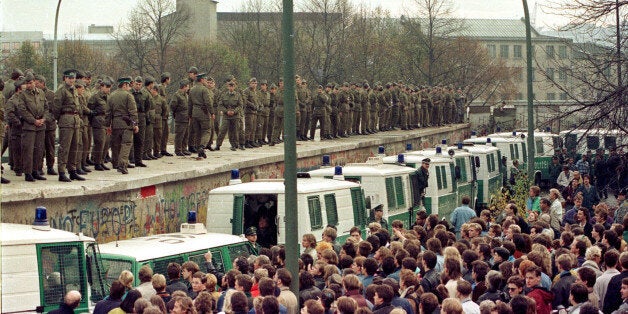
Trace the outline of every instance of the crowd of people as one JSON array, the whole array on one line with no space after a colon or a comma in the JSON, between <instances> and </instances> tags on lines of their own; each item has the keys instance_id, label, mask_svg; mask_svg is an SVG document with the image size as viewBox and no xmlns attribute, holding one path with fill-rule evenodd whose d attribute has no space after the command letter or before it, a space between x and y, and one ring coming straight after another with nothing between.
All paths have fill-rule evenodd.
<instances>
[{"instance_id":1,"label":"crowd of people","mask_svg":"<svg viewBox=\"0 0 628 314\"><path fill-rule=\"evenodd\" d=\"M1 135L3 139L2 153L9 149L9 165L18 177L24 175L25 181L47 180L46 175L58 175L59 181L85 180L84 176L93 171L110 171L109 163L124 175L133 167L147 167L145 161L176 155L185 156L195 153L201 158L207 158L206 151L220 150L227 135L232 150L256 148L266 145L275 145L282 142L284 111L283 95L284 91L283 79L278 80L277 85L252 78L242 88L234 76L228 76L222 85L194 66L187 69L188 76L171 87L172 75L164 72L158 79L150 76L122 77L117 80L107 76L94 76L88 71L68 70L64 72L62 85L54 92L48 88L44 77L33 72L14 69L9 80L0 82ZM301 141L313 140L318 126L321 141L356 135L365 135L396 129L404 130L462 122L465 102L463 92L450 86L438 86L434 87L407 85L402 82L386 83L375 82L371 87L367 81L309 87L306 80L295 76L296 91L297 139ZM170 121L174 122L174 153L166 151L170 133ZM2 183L10 183L8 179L2 178Z\"/></svg>"},{"instance_id":2,"label":"crowd of people","mask_svg":"<svg viewBox=\"0 0 628 314\"><path fill-rule=\"evenodd\" d=\"M336 228L327 225L320 240L312 234L303 235L298 274L292 274L285 268L286 250L281 244L268 247L258 246L255 229L247 230L246 237L258 251L256 255L238 257L233 262L232 269L223 274L213 267L211 253L205 254L205 266L189 261L182 264L170 263L165 271L167 275L155 274L147 264L139 270L140 286L132 287L133 275L125 270L111 286L110 295L95 306L94 314L120 313L179 314L226 313L310 313L314 314L341 313L471 314L628 313L628 253L626 240L628 224L626 190L618 191L617 206L610 206L603 202L585 205L581 193L574 196L574 206L567 205L556 189L552 189L549 198L540 198L538 187L532 186L527 207L521 210L514 204L508 204L500 215L493 218L488 210L481 211L479 218L469 206L470 198L464 196L461 206L453 211L448 221L422 210L417 213L415 222L407 229L400 220L391 221L389 230L386 218L377 215L367 226L365 235L360 227L353 227L345 240L339 243ZM289 288L294 281L298 281L299 293L295 295Z\"/></svg>"}]
</instances>

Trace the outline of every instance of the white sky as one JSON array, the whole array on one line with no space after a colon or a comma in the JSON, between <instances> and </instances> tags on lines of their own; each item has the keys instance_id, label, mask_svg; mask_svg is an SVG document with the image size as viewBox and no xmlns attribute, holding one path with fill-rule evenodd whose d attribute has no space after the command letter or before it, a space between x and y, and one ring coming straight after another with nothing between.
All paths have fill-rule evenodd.
<instances>
[{"instance_id":1,"label":"white sky","mask_svg":"<svg viewBox=\"0 0 628 314\"><path fill-rule=\"evenodd\" d=\"M130 10L137 4L138 0L117 0L99 1L77 0L62 0L59 18L59 34L62 39L64 34L70 34L78 31L86 32L89 24L117 26L122 23ZM54 18L57 1L51 0L0 0L0 31L41 31L49 35L53 33L54 27ZM523 17L522 1L518 0L453 0L456 16L466 18L518 19ZM367 4L373 7L381 6L390 11L393 16L399 16L404 12L412 11L413 0L350 0L357 4ZM564 20L555 16L545 14L541 8L537 6L536 17L537 26L563 24ZM245 0L221 0L218 4L218 11L225 12L240 10ZM534 13L536 2L540 5L545 4L548 0L529 0L530 14ZM302 0L295 0L295 7Z\"/></svg>"}]
</instances>

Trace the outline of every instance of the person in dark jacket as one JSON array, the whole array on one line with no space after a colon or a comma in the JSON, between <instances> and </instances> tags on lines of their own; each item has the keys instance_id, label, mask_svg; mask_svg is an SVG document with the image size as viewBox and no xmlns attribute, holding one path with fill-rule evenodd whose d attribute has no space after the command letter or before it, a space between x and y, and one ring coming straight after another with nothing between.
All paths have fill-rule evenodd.
<instances>
[{"instance_id":1,"label":"person in dark jacket","mask_svg":"<svg viewBox=\"0 0 628 314\"><path fill-rule=\"evenodd\" d=\"M74 309L76 309L80 303L82 298L80 292L75 290L72 290L67 293L64 298L64 302L60 304L59 309L53 310L48 313L54 314L75 314Z\"/></svg>"},{"instance_id":2,"label":"person in dark jacket","mask_svg":"<svg viewBox=\"0 0 628 314\"><path fill-rule=\"evenodd\" d=\"M487 275L488 286L488 290L482 295L478 298L477 303L480 303L485 300L490 300L494 302L499 301L505 302L506 298L502 290L499 289L501 285L502 279L501 273L492 269Z\"/></svg>"},{"instance_id":3,"label":"person in dark jacket","mask_svg":"<svg viewBox=\"0 0 628 314\"><path fill-rule=\"evenodd\" d=\"M181 265L177 263L169 263L167 267L167 271L169 282L166 288L166 290L171 296L174 291L180 290L185 292L187 295L188 291L188 288L186 284L180 280L181 269Z\"/></svg>"},{"instance_id":4,"label":"person in dark jacket","mask_svg":"<svg viewBox=\"0 0 628 314\"><path fill-rule=\"evenodd\" d=\"M563 254L556 259L556 263L558 267L559 273L559 280L554 283L551 290L554 295L552 306L555 308L561 305L565 308L569 307L570 303L569 298L571 285L575 282L575 278L570 271L572 267L572 261L571 257L567 254Z\"/></svg>"},{"instance_id":5,"label":"person in dark jacket","mask_svg":"<svg viewBox=\"0 0 628 314\"><path fill-rule=\"evenodd\" d=\"M125 287L119 280L115 280L111 285L109 297L102 300L97 303L94 309L94 314L106 314L115 308L119 307L122 301L122 297L125 292Z\"/></svg>"},{"instance_id":6,"label":"person in dark jacket","mask_svg":"<svg viewBox=\"0 0 628 314\"><path fill-rule=\"evenodd\" d=\"M628 278L628 252L623 252L620 256L620 263L622 267L622 272L612 277L609 282L607 290L604 298L603 313L610 313L616 310L620 307L622 303L622 298L618 296L620 296L622 281L624 278Z\"/></svg>"},{"instance_id":7,"label":"person in dark jacket","mask_svg":"<svg viewBox=\"0 0 628 314\"><path fill-rule=\"evenodd\" d=\"M531 266L526 269L525 278L526 286L530 290L526 295L536 301L537 314L550 314L552 311L552 302L554 298L553 293L544 288L540 285L541 281L541 268L537 266Z\"/></svg>"},{"instance_id":8,"label":"person in dark jacket","mask_svg":"<svg viewBox=\"0 0 628 314\"><path fill-rule=\"evenodd\" d=\"M314 278L312 274L306 271L300 273L299 278L299 288L300 286L299 294L299 298L300 304L304 304L308 300L317 300L321 295L321 290L315 286Z\"/></svg>"},{"instance_id":9,"label":"person in dark jacket","mask_svg":"<svg viewBox=\"0 0 628 314\"><path fill-rule=\"evenodd\" d=\"M373 314L388 314L395 308L391 303L394 296L393 289L388 285L382 284L375 287L374 303Z\"/></svg>"},{"instance_id":10,"label":"person in dark jacket","mask_svg":"<svg viewBox=\"0 0 628 314\"><path fill-rule=\"evenodd\" d=\"M424 202L425 190L428 186L429 170L430 162L432 161L428 158L426 158L422 160L422 164L420 168L416 170L418 184L417 189L418 193L419 193L418 197L421 201L421 204L424 205Z\"/></svg>"},{"instance_id":11,"label":"person in dark jacket","mask_svg":"<svg viewBox=\"0 0 628 314\"><path fill-rule=\"evenodd\" d=\"M423 289L424 293L430 292L434 292L440 281L440 273L436 271L435 266L436 268L437 258L435 253L431 251L426 251L423 255L422 262L425 273L420 283Z\"/></svg>"}]
</instances>

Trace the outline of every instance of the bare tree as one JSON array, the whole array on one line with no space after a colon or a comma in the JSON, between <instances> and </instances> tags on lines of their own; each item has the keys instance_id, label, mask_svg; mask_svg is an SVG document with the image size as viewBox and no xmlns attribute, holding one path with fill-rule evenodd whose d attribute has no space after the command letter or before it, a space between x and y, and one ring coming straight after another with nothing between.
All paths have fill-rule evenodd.
<instances>
[{"instance_id":1,"label":"bare tree","mask_svg":"<svg viewBox=\"0 0 628 314\"><path fill-rule=\"evenodd\" d=\"M149 33L146 26L146 20L137 12L132 12L129 17L128 22L121 26L120 30L113 35L119 48L119 57L126 62L129 68L136 71L142 76L146 72L151 54L151 48L152 46Z\"/></svg>"}]
</instances>

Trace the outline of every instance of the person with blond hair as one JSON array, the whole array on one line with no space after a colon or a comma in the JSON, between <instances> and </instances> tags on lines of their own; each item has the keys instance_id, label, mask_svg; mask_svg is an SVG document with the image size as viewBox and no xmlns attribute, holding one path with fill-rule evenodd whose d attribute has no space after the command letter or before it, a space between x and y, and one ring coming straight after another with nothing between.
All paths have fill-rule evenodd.
<instances>
[{"instance_id":1,"label":"person with blond hair","mask_svg":"<svg viewBox=\"0 0 628 314\"><path fill-rule=\"evenodd\" d=\"M463 312L463 308L461 303L458 299L454 298L447 298L443 301L441 309L441 314L462 314Z\"/></svg>"}]
</instances>

